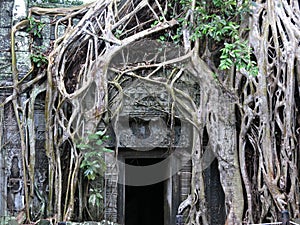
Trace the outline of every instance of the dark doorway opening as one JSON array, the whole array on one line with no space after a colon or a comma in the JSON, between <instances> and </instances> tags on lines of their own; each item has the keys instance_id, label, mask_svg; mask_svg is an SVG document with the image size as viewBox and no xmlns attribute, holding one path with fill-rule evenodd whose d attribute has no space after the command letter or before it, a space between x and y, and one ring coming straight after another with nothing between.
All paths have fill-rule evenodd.
<instances>
[{"instance_id":1,"label":"dark doorway opening","mask_svg":"<svg viewBox=\"0 0 300 225\"><path fill-rule=\"evenodd\" d=\"M226 217L225 204L225 195L221 185L220 179L220 175L218 167L218 162L216 158L204 172L205 176L205 192L206 196L209 219L209 224L225 224Z\"/></svg>"},{"instance_id":2,"label":"dark doorway opening","mask_svg":"<svg viewBox=\"0 0 300 225\"><path fill-rule=\"evenodd\" d=\"M164 182L160 182L155 184L144 186L125 186L125 225L164 225ZM124 163L136 166L144 166L151 165L157 163L163 159L147 158L139 158L137 159L126 159ZM126 174L125 170L125 178L131 174Z\"/></svg>"}]
</instances>

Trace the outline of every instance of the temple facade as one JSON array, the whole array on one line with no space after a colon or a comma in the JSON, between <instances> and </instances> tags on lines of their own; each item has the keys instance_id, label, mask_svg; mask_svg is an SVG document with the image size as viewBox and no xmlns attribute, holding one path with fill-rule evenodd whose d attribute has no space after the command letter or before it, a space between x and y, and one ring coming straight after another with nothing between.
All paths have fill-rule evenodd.
<instances>
[{"instance_id":1,"label":"temple facade","mask_svg":"<svg viewBox=\"0 0 300 225\"><path fill-rule=\"evenodd\" d=\"M105 157L106 169L103 182L104 188L104 214L98 213L106 220L128 225L148 224L165 225L175 225L179 215L178 206L190 195L190 188L192 167L191 162L192 134L192 127L188 122L180 119L174 120L175 129L170 129L170 97L164 89L153 85L141 82L130 84L125 88L123 108L119 115L118 124L110 129L109 134L113 139L106 147L115 149L115 137L118 137L118 153L107 153ZM24 183L23 163L18 122L14 115L14 110L11 104L0 107L0 133L1 141L0 164L0 212L1 224L6 224L9 218L19 216L24 209L24 186L30 183ZM1 9L0 16L0 102L4 102L7 97L12 93L12 76L11 39L10 35L12 27L19 21L27 17L28 8L35 4L19 0L1 0L0 5ZM46 130L45 123L44 96L40 96L34 108L35 131L36 135L35 154L36 165L34 169L35 182L34 213L38 215L40 210L46 207L46 197L48 189L48 161L44 147ZM224 205L218 204L225 201L219 179L217 164L213 163L205 170L207 187L206 193L212 214L221 215L211 218L211 224L222 224L225 218ZM24 76L31 68L29 38L27 31L18 31L16 35L16 53L18 57L17 66L20 77ZM39 19L47 25L42 32L42 45L47 48L54 39L50 16L44 16ZM197 97L197 82L191 83L184 88L193 92L192 96Z\"/></svg>"}]
</instances>

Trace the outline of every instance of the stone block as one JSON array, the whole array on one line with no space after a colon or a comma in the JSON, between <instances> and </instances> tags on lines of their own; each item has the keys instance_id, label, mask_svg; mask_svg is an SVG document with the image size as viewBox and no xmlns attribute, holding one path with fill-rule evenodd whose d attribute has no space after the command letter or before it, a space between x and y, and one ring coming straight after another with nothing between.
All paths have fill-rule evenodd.
<instances>
[{"instance_id":1,"label":"stone block","mask_svg":"<svg viewBox=\"0 0 300 225\"><path fill-rule=\"evenodd\" d=\"M80 19L75 18L71 21L73 22L73 26L76 26L80 21Z\"/></svg>"},{"instance_id":2,"label":"stone block","mask_svg":"<svg viewBox=\"0 0 300 225\"><path fill-rule=\"evenodd\" d=\"M87 221L82 224L83 225L100 225L100 223L92 221Z\"/></svg>"},{"instance_id":3,"label":"stone block","mask_svg":"<svg viewBox=\"0 0 300 225\"><path fill-rule=\"evenodd\" d=\"M42 37L45 39L50 39L50 22L51 24L50 17L48 16L43 16L41 19L41 21L44 25L45 23L45 25L42 30Z\"/></svg>"},{"instance_id":4,"label":"stone block","mask_svg":"<svg viewBox=\"0 0 300 225\"><path fill-rule=\"evenodd\" d=\"M25 0L17 0L19 1L15 1L13 7L13 24L15 24L22 20L26 19L27 15L27 1Z\"/></svg>"},{"instance_id":5,"label":"stone block","mask_svg":"<svg viewBox=\"0 0 300 225\"><path fill-rule=\"evenodd\" d=\"M41 22L46 25L42 29L41 33L42 39L42 44L41 42L42 46L46 49L45 50L49 48L50 47L51 31L51 24L50 26L51 20L49 16L44 16L42 17L41 18Z\"/></svg>"},{"instance_id":6,"label":"stone block","mask_svg":"<svg viewBox=\"0 0 300 225\"><path fill-rule=\"evenodd\" d=\"M4 78L11 77L12 71L11 56L10 52L0 52L0 80L4 80ZM31 68L30 53L28 52L16 52L17 64L17 68L19 73L19 77L21 77L25 75L30 69Z\"/></svg>"},{"instance_id":7,"label":"stone block","mask_svg":"<svg viewBox=\"0 0 300 225\"><path fill-rule=\"evenodd\" d=\"M5 74L7 73L4 73L0 74L0 87L2 87L7 86L5 87L10 86L13 84L12 79L12 75L11 73ZM3 90L1 90L1 95L3 92Z\"/></svg>"},{"instance_id":8,"label":"stone block","mask_svg":"<svg viewBox=\"0 0 300 225\"><path fill-rule=\"evenodd\" d=\"M18 225L18 222L15 220L10 220L9 222L8 220L8 225Z\"/></svg>"},{"instance_id":9,"label":"stone block","mask_svg":"<svg viewBox=\"0 0 300 225\"><path fill-rule=\"evenodd\" d=\"M0 52L10 52L10 28L0 28Z\"/></svg>"},{"instance_id":10,"label":"stone block","mask_svg":"<svg viewBox=\"0 0 300 225\"><path fill-rule=\"evenodd\" d=\"M0 224L3 225L18 225L18 221L17 223L16 218L9 216L1 216L0 219Z\"/></svg>"},{"instance_id":11,"label":"stone block","mask_svg":"<svg viewBox=\"0 0 300 225\"><path fill-rule=\"evenodd\" d=\"M58 38L63 36L65 32L66 28L67 27L63 25L59 25L58 28L58 33L57 31Z\"/></svg>"},{"instance_id":12,"label":"stone block","mask_svg":"<svg viewBox=\"0 0 300 225\"><path fill-rule=\"evenodd\" d=\"M15 50L19 52L28 52L30 51L29 46L29 39L30 37L28 33L27 32L19 31L17 33L16 31L15 40Z\"/></svg>"},{"instance_id":13,"label":"stone block","mask_svg":"<svg viewBox=\"0 0 300 225\"><path fill-rule=\"evenodd\" d=\"M24 73L25 74L31 69L31 65L30 54L29 52L16 52L17 64L17 68L20 74Z\"/></svg>"},{"instance_id":14,"label":"stone block","mask_svg":"<svg viewBox=\"0 0 300 225\"><path fill-rule=\"evenodd\" d=\"M3 74L10 74L12 73L11 66L11 56L10 52L0 52L0 73Z\"/></svg>"},{"instance_id":15,"label":"stone block","mask_svg":"<svg viewBox=\"0 0 300 225\"><path fill-rule=\"evenodd\" d=\"M18 127L14 126L4 126L5 128L4 138L5 144L6 142L5 148L8 149L13 152L12 154L16 153L17 154L21 145L20 144L20 137ZM16 123L16 120L14 120L14 123Z\"/></svg>"},{"instance_id":16,"label":"stone block","mask_svg":"<svg viewBox=\"0 0 300 225\"><path fill-rule=\"evenodd\" d=\"M81 225L81 223L73 222L64 222L66 223L61 225Z\"/></svg>"},{"instance_id":17,"label":"stone block","mask_svg":"<svg viewBox=\"0 0 300 225\"><path fill-rule=\"evenodd\" d=\"M5 98L11 95L13 91L12 88L8 88L6 89L2 89L0 92L0 103L2 100L3 102ZM8 110L6 109L9 108L9 104L6 104L8 105L4 107L4 110ZM2 87L4 86L1 86L1 82L3 81L0 81L0 87Z\"/></svg>"},{"instance_id":18,"label":"stone block","mask_svg":"<svg viewBox=\"0 0 300 225\"><path fill-rule=\"evenodd\" d=\"M12 11L13 3L15 1L0 1L0 8L1 6L0 15L0 27L3 28L10 28L11 26Z\"/></svg>"},{"instance_id":19,"label":"stone block","mask_svg":"<svg viewBox=\"0 0 300 225\"><path fill-rule=\"evenodd\" d=\"M48 220L40 220L38 223L38 225L50 225L50 221Z\"/></svg>"}]
</instances>

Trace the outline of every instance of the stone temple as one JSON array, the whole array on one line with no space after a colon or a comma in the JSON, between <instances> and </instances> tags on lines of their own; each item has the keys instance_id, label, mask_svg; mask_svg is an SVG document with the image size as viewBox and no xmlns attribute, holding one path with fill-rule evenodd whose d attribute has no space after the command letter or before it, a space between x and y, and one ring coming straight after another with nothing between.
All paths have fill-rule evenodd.
<instances>
[{"instance_id":1,"label":"stone temple","mask_svg":"<svg viewBox=\"0 0 300 225\"><path fill-rule=\"evenodd\" d=\"M180 203L186 199L190 192L190 184L192 167L190 158L191 140L192 132L191 127L187 122L179 119L175 121L175 128L171 131L167 112L170 110L170 96L163 88L142 82L127 85L124 92L125 96L116 131L111 127L109 135L114 138L115 133L118 132L120 146L117 161L114 154L106 154L105 159L107 166L103 179L104 191L103 196L104 212L94 212L102 215L103 219L127 225L175 225ZM30 184L23 181L23 164L19 131L12 104L7 104L0 108L0 136L1 140L0 165L0 224L8 224L9 218L17 217L24 209L24 186ZM34 4L23 0L0 0L0 25L0 102L4 101L12 92L11 40L10 33L13 25L17 22L26 17L28 8ZM44 96L40 96L34 107L35 133L35 165L34 172L36 189L34 202L37 213L42 207L46 207L43 194L47 193L48 187L48 161L44 147L46 130L45 123ZM218 204L224 201L224 196L220 184L217 166L214 162L206 170L206 182L208 187L206 191L211 213L219 215L211 219L211 224L224 224L224 205ZM17 65L20 77L24 76L31 68L29 38L28 33L20 31L16 35L16 53L19 59ZM43 46L48 47L54 36L50 23L51 19L48 15L40 18L46 25L43 31ZM192 90L192 96L197 96L197 82L185 88ZM113 148L114 144L113 139L106 147ZM161 110L152 110L157 106ZM58 6L64 6L63 2ZM27 137L29 141L33 137Z\"/></svg>"}]
</instances>

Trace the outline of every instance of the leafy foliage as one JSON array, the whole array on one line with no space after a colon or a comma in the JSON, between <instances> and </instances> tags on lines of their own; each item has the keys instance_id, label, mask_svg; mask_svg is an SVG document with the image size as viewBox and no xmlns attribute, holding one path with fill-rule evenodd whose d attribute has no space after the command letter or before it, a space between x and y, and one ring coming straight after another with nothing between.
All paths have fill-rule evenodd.
<instances>
[{"instance_id":1,"label":"leafy foliage","mask_svg":"<svg viewBox=\"0 0 300 225\"><path fill-rule=\"evenodd\" d=\"M28 26L26 31L33 35L35 37L41 38L42 36L41 31L42 33L42 31L45 26L46 25L42 22L37 20L33 17L28 17L29 25L30 26Z\"/></svg>"},{"instance_id":2,"label":"leafy foliage","mask_svg":"<svg viewBox=\"0 0 300 225\"><path fill-rule=\"evenodd\" d=\"M33 63L37 68L41 68L42 67L47 66L48 62L47 55L44 53L42 52L45 52L42 46L32 46L32 50L33 52L30 56L30 58Z\"/></svg>"},{"instance_id":3,"label":"leafy foliage","mask_svg":"<svg viewBox=\"0 0 300 225\"><path fill-rule=\"evenodd\" d=\"M258 72L258 68L255 61L251 60L251 53L252 51L247 41L241 41L240 39L236 39L235 42L231 43L224 43L224 48L221 49L222 55L221 53L219 69L222 70L227 70L235 66L238 70L245 69L252 75L256 76Z\"/></svg>"},{"instance_id":4,"label":"leafy foliage","mask_svg":"<svg viewBox=\"0 0 300 225\"><path fill-rule=\"evenodd\" d=\"M32 54L30 57L30 58L35 65L39 68L40 67L42 67L42 65L47 65L48 63L48 61L46 57L42 54Z\"/></svg>"},{"instance_id":5,"label":"leafy foliage","mask_svg":"<svg viewBox=\"0 0 300 225\"><path fill-rule=\"evenodd\" d=\"M46 14L44 10L32 9L37 15L49 15L53 18L59 18L60 24L68 28L62 40L58 41L49 57L53 65L46 77L59 81L53 85L46 85L46 96L50 97L45 100L45 119L47 128L45 146L49 164L48 171L48 190L43 193L48 197L46 216L55 214L57 222L63 219L73 219L84 212L84 207L77 207L80 200L85 205L87 198L91 205L97 206L101 199L101 188L92 187L105 167L101 163L104 154L97 154L96 149L103 147L103 133L91 135L77 145L82 154L77 154L78 149L70 148L70 157L63 154L60 161L56 153L71 145L65 142L57 142L73 135L73 131L86 129L85 122L75 123L71 118L83 116L85 112L80 104L72 104L69 93L63 91L59 88L65 84L69 75L80 78L84 75L97 74L97 76L86 76L87 79L79 79L72 98L77 102L86 100L81 93L88 91L86 82L102 83L107 73L96 73L101 69L105 70L110 66L104 63L93 66L95 62L106 62L111 56L110 50L116 48L126 49L131 40L150 37L181 43L183 33L201 44L198 54L206 56L214 73L210 73L217 80L219 70L227 70L231 68L253 70L255 73L255 62L251 60L251 47L240 33L243 13L248 11L248 2L229 0L224 1L218 0L198 1L193 9L189 0L177 0L174 7L165 10L167 20L182 17L179 27L160 20L164 6L155 1L140 10L129 0L120 2L124 10L117 11L117 5L108 5L108 1L96 1L97 6L73 11L60 9L56 12L50 9ZM217 126L207 117L191 118L189 113L184 115L195 124L207 123L207 132L213 147L224 145L221 149L222 161L220 172L228 216L227 222L234 224L241 224L243 215L246 223L265 220L277 219L277 212L283 208L289 208L297 217L299 213L298 177L289 175L299 172L297 161L299 150L295 132L298 128L297 95L293 83L298 81L294 63L297 59L296 54L290 54L286 61L286 53L300 42L296 30L285 35L286 27L295 25L292 21L297 21L298 9L290 13L291 18L287 20L281 17L284 8L291 5L288 1L284 0L284 4L269 10L269 5L257 3L256 15L259 20L252 25L261 30L261 35L253 36L249 39L253 46L260 46L262 51L268 53L270 49L276 51L276 55L257 55L260 68L267 72L268 80L260 76L250 80L243 74L235 74L231 82L226 82L223 86L211 85L207 82L199 82L199 87L206 94L199 96L199 101L203 102L196 111L188 106L185 111L195 113L200 112L204 115L212 115L220 122ZM37 99L34 92L28 92L29 88L22 92L17 88L17 95L8 96L13 100L15 116L20 122L19 131L22 142L22 152L29 153L22 156L22 162L31 164L23 168L24 187L26 216L29 221L32 207L35 203L29 194L35 192L34 183L29 180L34 174L35 160L27 160L35 150L27 141L30 126L21 122L30 117L26 111L21 111L23 102ZM202 218L202 224L210 224L206 220L205 186L202 181L202 165L194 156L191 161L194 167L191 180L192 199L187 223L194 224ZM145 76L124 72L123 68L129 63L124 59L124 67L117 68L120 75L116 81L116 85L122 84L120 76L145 80ZM101 99L95 98L91 109L95 109L97 117L91 118L92 124L96 127L102 115L98 114L99 106L108 106ZM125 36L129 40L118 45L105 38L113 26L116 30L116 37ZM234 102L217 89L222 87L231 89L233 94L237 96L240 104ZM86 30L86 26L73 28L74 20L82 16L89 27L100 28ZM81 160L81 169L87 181L82 183L79 189L77 175ZM30 87L39 88L40 83L49 84L43 76L38 82L25 83ZM241 170L243 176L233 176L243 178L243 184L227 174L238 174ZM218 139L220 133L235 135L229 140ZM195 59L195 64L200 70L204 57ZM150 33L144 31L157 19ZM61 164L69 165L74 171L64 171L65 166ZM167 86L178 78L174 77L165 82ZM239 155L226 154L226 148ZM19 86L19 81L14 78L14 88ZM203 126L198 126L199 132L204 132ZM115 7L116 13L102 13L112 11ZM275 49L276 45L275 41L282 45ZM17 69L12 71L17 78ZM100 92L95 87L96 97ZM62 211L61 202L66 203ZM22 22L17 29L23 29ZM208 94L214 94L211 98L207 98ZM248 200L244 208L242 202ZM200 76L205 79L206 72ZM109 1L116 4L120 1ZM150 81L158 82L158 78ZM233 103L235 107L227 107ZM229 220L237 218L237 222ZM65 177L71 178L66 182ZM227 110L214 110L222 108ZM274 130L276 135L271 135ZM84 190L84 195L79 190ZM58 135L53 138L52 134Z\"/></svg>"},{"instance_id":6,"label":"leafy foliage","mask_svg":"<svg viewBox=\"0 0 300 225\"><path fill-rule=\"evenodd\" d=\"M95 179L104 174L106 167L103 155L106 152L113 152L112 150L108 149L103 146L105 140L109 139L109 136L105 135L105 133L101 131L98 131L94 133L89 133L86 141L83 140L76 146L82 151L83 157L80 167L83 171L84 176L90 181L97 180ZM101 194L102 190L98 187L98 188L89 187L89 193L88 202L94 207L101 207L101 200L104 198Z\"/></svg>"},{"instance_id":7,"label":"leafy foliage","mask_svg":"<svg viewBox=\"0 0 300 225\"><path fill-rule=\"evenodd\" d=\"M239 35L240 23L245 13L249 11L249 1L244 1L239 7L236 0L223 1L219 0L215 0L211 1L197 1L193 16L195 22L191 23L183 17L179 19L181 26L174 37L175 41L181 33L180 29L183 27L188 27L191 32L191 40L194 41L197 39L210 39L218 43L222 44L220 62L219 67L218 65L219 70L227 70L235 66L238 70L245 69L252 75L256 75L258 72L256 62L251 59L252 50L247 41L242 39ZM190 0L180 0L180 4L184 7L190 7Z\"/></svg>"},{"instance_id":8,"label":"leafy foliage","mask_svg":"<svg viewBox=\"0 0 300 225\"><path fill-rule=\"evenodd\" d=\"M101 190L97 189L90 188L90 194L88 202L93 206L95 206L100 207L101 203L101 201L103 198L103 196L101 194Z\"/></svg>"},{"instance_id":9,"label":"leafy foliage","mask_svg":"<svg viewBox=\"0 0 300 225\"><path fill-rule=\"evenodd\" d=\"M113 152L112 150L108 149L103 146L103 141L104 141L110 138L101 131L97 131L96 133L90 133L87 138L88 138L87 143L83 141L77 145L77 149L78 148L82 151L83 155L83 159L81 163L80 168L83 169L84 176L88 178L88 180L95 180L97 176L98 176L102 175L105 170L105 163L103 157L103 153L108 152Z\"/></svg>"}]
</instances>

